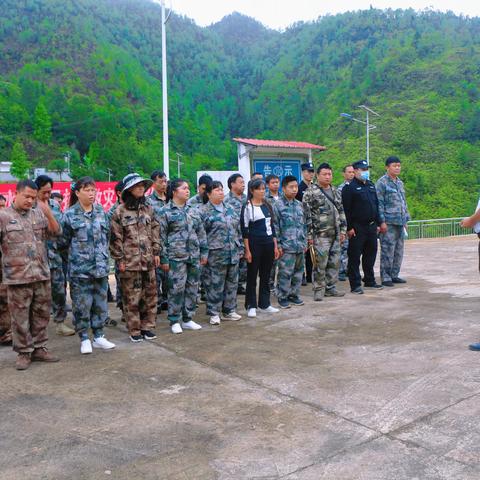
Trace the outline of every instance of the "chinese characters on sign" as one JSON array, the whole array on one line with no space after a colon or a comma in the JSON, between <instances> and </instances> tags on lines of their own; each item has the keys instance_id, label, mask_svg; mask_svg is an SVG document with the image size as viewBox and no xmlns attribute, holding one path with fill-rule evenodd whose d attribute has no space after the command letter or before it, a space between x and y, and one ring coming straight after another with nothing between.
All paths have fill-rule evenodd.
<instances>
[{"instance_id":1,"label":"chinese characters on sign","mask_svg":"<svg viewBox=\"0 0 480 480\"><path fill-rule=\"evenodd\" d=\"M265 178L269 175L273 174L279 177L281 182L284 177L289 175L293 175L300 181L301 178L300 167L302 160L298 159L281 159L278 158L274 159L254 159L253 164L253 171L262 173L264 178Z\"/></svg>"}]
</instances>

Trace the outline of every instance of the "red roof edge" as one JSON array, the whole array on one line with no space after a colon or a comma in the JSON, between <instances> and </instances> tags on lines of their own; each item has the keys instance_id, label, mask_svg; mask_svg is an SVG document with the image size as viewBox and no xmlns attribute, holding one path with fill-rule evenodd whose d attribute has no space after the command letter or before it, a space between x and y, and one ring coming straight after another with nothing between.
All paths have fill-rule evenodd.
<instances>
[{"instance_id":1,"label":"red roof edge","mask_svg":"<svg viewBox=\"0 0 480 480\"><path fill-rule=\"evenodd\" d=\"M317 150L326 150L326 146L317 145L306 142L291 141L269 140L258 139L238 138L232 138L236 142L259 147L260 146L274 148L299 148Z\"/></svg>"}]
</instances>

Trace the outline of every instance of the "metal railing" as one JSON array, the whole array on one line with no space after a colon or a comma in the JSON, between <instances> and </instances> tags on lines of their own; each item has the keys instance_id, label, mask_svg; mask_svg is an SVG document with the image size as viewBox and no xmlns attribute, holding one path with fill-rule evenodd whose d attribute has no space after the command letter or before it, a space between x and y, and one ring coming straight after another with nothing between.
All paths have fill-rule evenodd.
<instances>
[{"instance_id":1,"label":"metal railing","mask_svg":"<svg viewBox=\"0 0 480 480\"><path fill-rule=\"evenodd\" d=\"M472 233L472 229L460 227L459 223L465 217L460 217L456 218L431 219L425 220L416 220L408 222L408 239L437 238L455 236L468 235Z\"/></svg>"}]
</instances>

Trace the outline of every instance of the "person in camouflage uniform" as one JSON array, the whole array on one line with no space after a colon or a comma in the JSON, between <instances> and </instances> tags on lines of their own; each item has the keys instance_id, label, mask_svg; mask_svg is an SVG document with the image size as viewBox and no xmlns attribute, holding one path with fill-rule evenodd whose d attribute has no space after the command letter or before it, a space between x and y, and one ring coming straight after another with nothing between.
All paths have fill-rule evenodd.
<instances>
[{"instance_id":1,"label":"person in camouflage uniform","mask_svg":"<svg viewBox=\"0 0 480 480\"><path fill-rule=\"evenodd\" d=\"M59 360L46 349L48 338L47 328L50 316L51 300L50 274L46 246L46 239L61 234L61 228L52 213L47 203L41 200L37 201L36 208L32 208L37 198L38 186L32 180L23 180L17 183L15 199L12 206L0 210L0 247L2 254L2 264L3 282L7 287L8 306L10 314L14 350L18 353L16 364L17 370L26 370L32 361L54 362Z\"/></svg>"},{"instance_id":2,"label":"person in camouflage uniform","mask_svg":"<svg viewBox=\"0 0 480 480\"><path fill-rule=\"evenodd\" d=\"M331 185L332 179L332 168L326 163L322 163L317 169L317 184L313 184L305 193L303 199L306 217L308 243L314 247L317 265L314 269L313 281L314 301L321 301L325 296L339 297L345 295L336 289L340 257L340 245L344 241L346 233L346 220L339 191Z\"/></svg>"},{"instance_id":3,"label":"person in camouflage uniform","mask_svg":"<svg viewBox=\"0 0 480 480\"><path fill-rule=\"evenodd\" d=\"M282 193L273 206L274 226L281 255L278 261L277 292L278 302L281 308L289 308L291 304L298 306L303 305L303 300L299 297L304 269L304 254L307 246L305 217L302 202L295 199L298 192L298 182L295 176L286 176L282 181Z\"/></svg>"},{"instance_id":4,"label":"person in camouflage uniform","mask_svg":"<svg viewBox=\"0 0 480 480\"><path fill-rule=\"evenodd\" d=\"M393 287L395 283L407 283L399 275L403 259L405 230L410 217L407 206L404 186L399 177L401 170L401 163L398 157L392 156L387 158L385 163L387 172L376 183L376 187L380 220L383 225L386 229L385 233L380 233L381 255L380 266L380 270L382 285L389 287Z\"/></svg>"},{"instance_id":5,"label":"person in camouflage uniform","mask_svg":"<svg viewBox=\"0 0 480 480\"><path fill-rule=\"evenodd\" d=\"M63 336L75 335L75 331L66 325L65 322L67 316L66 305L66 280L63 267L63 261L57 238L47 240L47 251L50 269L52 298L52 303L53 319L56 325L56 334ZM51 199L51 195L53 186L53 180L49 177L45 175L40 175L35 180L38 190L37 198L48 203L53 214L59 226L63 223L63 216L58 202Z\"/></svg>"},{"instance_id":6,"label":"person in camouflage uniform","mask_svg":"<svg viewBox=\"0 0 480 480\"><path fill-rule=\"evenodd\" d=\"M225 204L230 205L236 212L240 212L242 207L246 204L247 198L246 194L244 194L245 186L245 182L243 178L238 172L230 176L227 181L229 192L225 198ZM237 292L237 294L244 295L245 293L245 285L247 277L247 263L244 257L244 248L242 244L240 249L239 274L239 282Z\"/></svg>"},{"instance_id":7,"label":"person in camouflage uniform","mask_svg":"<svg viewBox=\"0 0 480 480\"><path fill-rule=\"evenodd\" d=\"M208 262L204 269L206 286L207 312L210 316L210 324L219 325L221 320L238 320L242 317L236 313L237 299L239 251L242 244L239 214L223 202L224 198L223 185L218 181L214 181L207 187L205 192L209 200L200 210L201 218L206 232L208 247Z\"/></svg>"},{"instance_id":8,"label":"person in camouflage uniform","mask_svg":"<svg viewBox=\"0 0 480 480\"><path fill-rule=\"evenodd\" d=\"M106 339L103 330L108 314L107 292L109 268L108 246L109 240L109 224L107 216L101 205L95 203L96 187L94 180L90 177L82 177L72 185L70 200L70 208L65 212L63 220L63 235L61 241L63 246L68 249L68 276L70 283L70 292L72 300L74 323L75 330L81 341L80 350L82 354L92 353L92 347L104 349L112 349L116 345ZM93 343L89 337L89 329L93 331Z\"/></svg>"},{"instance_id":9,"label":"person in camouflage uniform","mask_svg":"<svg viewBox=\"0 0 480 480\"><path fill-rule=\"evenodd\" d=\"M197 207L203 205L203 199L204 193L207 187L212 183L213 179L209 175L205 174L201 175L198 181L197 194L190 198L187 202L187 206L193 206Z\"/></svg>"},{"instance_id":10,"label":"person in camouflage uniform","mask_svg":"<svg viewBox=\"0 0 480 480\"><path fill-rule=\"evenodd\" d=\"M161 253L161 268L168 273L169 282L168 289L168 318L170 322L172 333L182 333L183 329L198 330L202 327L192 320L196 307L196 300L200 277L200 267L207 264L208 248L205 231L201 219L199 209L186 205L189 195L189 185L184 179L176 179L169 184L168 204L159 213Z\"/></svg>"},{"instance_id":11,"label":"person in camouflage uniform","mask_svg":"<svg viewBox=\"0 0 480 480\"><path fill-rule=\"evenodd\" d=\"M270 205L273 210L274 203L280 198L279 192L280 182L280 178L276 175L272 174L266 176L265 183L266 181L267 190L265 196L265 201ZM277 276L278 264L278 260L274 260L272 267L269 286L271 292L275 292L275 280Z\"/></svg>"},{"instance_id":12,"label":"person in camouflage uniform","mask_svg":"<svg viewBox=\"0 0 480 480\"><path fill-rule=\"evenodd\" d=\"M7 292L7 286L2 282L1 259L1 250L0 253L0 345L10 345L12 341L11 323L10 314L8 309Z\"/></svg>"},{"instance_id":13,"label":"person in camouflage uniform","mask_svg":"<svg viewBox=\"0 0 480 480\"><path fill-rule=\"evenodd\" d=\"M339 273L338 277L340 281L345 281L347 277L348 257L348 247L349 241L347 235L344 241L341 246L340 264ZM342 168L342 173L344 180L337 188L341 196L343 188L348 185L353 179L355 175L354 170L352 164L348 164Z\"/></svg>"},{"instance_id":14,"label":"person in camouflage uniform","mask_svg":"<svg viewBox=\"0 0 480 480\"><path fill-rule=\"evenodd\" d=\"M111 220L111 235L110 250L112 258L118 263L123 296L124 313L131 341L138 342L156 339L155 333L157 308L157 291L155 270L160 264L159 224L155 216L152 206L148 204L144 193L152 184L151 180L144 179L135 173L126 176L123 180L124 187L122 194L123 205L118 207Z\"/></svg>"}]
</instances>

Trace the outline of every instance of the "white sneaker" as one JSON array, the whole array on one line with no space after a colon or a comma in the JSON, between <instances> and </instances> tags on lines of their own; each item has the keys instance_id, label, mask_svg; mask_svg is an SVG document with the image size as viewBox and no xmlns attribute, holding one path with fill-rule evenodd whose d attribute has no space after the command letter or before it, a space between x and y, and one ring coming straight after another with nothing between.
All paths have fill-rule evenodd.
<instances>
[{"instance_id":1,"label":"white sneaker","mask_svg":"<svg viewBox=\"0 0 480 480\"><path fill-rule=\"evenodd\" d=\"M178 322L171 325L171 329L172 333L176 334L180 334L183 333L182 327L181 326Z\"/></svg>"},{"instance_id":2,"label":"white sneaker","mask_svg":"<svg viewBox=\"0 0 480 480\"><path fill-rule=\"evenodd\" d=\"M210 317L210 324L213 325L220 325L221 321L219 316L218 315L214 315Z\"/></svg>"},{"instance_id":3,"label":"white sneaker","mask_svg":"<svg viewBox=\"0 0 480 480\"><path fill-rule=\"evenodd\" d=\"M259 310L264 313L278 313L279 311L280 310L272 306L270 306L265 309L260 308Z\"/></svg>"},{"instance_id":4,"label":"white sneaker","mask_svg":"<svg viewBox=\"0 0 480 480\"><path fill-rule=\"evenodd\" d=\"M81 345L80 350L81 354L91 354L92 352L92 345L90 339L86 339L81 341Z\"/></svg>"},{"instance_id":5,"label":"white sneaker","mask_svg":"<svg viewBox=\"0 0 480 480\"><path fill-rule=\"evenodd\" d=\"M256 317L256 309L254 308L250 308L249 310L248 308L247 316L250 318L252 318Z\"/></svg>"},{"instance_id":6,"label":"white sneaker","mask_svg":"<svg viewBox=\"0 0 480 480\"><path fill-rule=\"evenodd\" d=\"M242 317L234 311L227 314L222 314L221 317L222 320L226 320L237 321L241 319Z\"/></svg>"},{"instance_id":7,"label":"white sneaker","mask_svg":"<svg viewBox=\"0 0 480 480\"><path fill-rule=\"evenodd\" d=\"M109 341L103 336L99 337L94 338L93 343L93 347L95 348L106 349L106 350L115 348L115 344Z\"/></svg>"},{"instance_id":8,"label":"white sneaker","mask_svg":"<svg viewBox=\"0 0 480 480\"><path fill-rule=\"evenodd\" d=\"M192 320L191 320L187 322L182 322L182 327L183 329L192 330L199 330L203 327Z\"/></svg>"}]
</instances>

